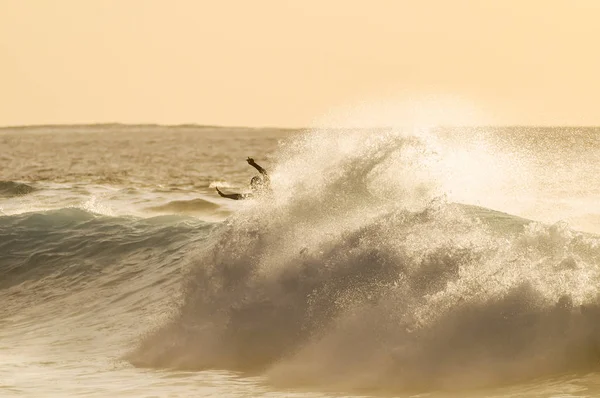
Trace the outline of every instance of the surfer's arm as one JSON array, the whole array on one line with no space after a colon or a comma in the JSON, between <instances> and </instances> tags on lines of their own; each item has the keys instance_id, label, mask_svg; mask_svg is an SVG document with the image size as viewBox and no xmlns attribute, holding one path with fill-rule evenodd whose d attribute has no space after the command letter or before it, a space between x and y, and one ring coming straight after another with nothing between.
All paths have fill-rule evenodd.
<instances>
[{"instance_id":1,"label":"surfer's arm","mask_svg":"<svg viewBox=\"0 0 600 398\"><path fill-rule=\"evenodd\" d=\"M266 170L255 162L253 158L248 157L247 160L248 163L259 171L260 173L266 177L268 177L268 174Z\"/></svg>"},{"instance_id":2,"label":"surfer's arm","mask_svg":"<svg viewBox=\"0 0 600 398\"><path fill-rule=\"evenodd\" d=\"M247 196L242 194L237 193L233 194L226 194L220 191L218 187L216 187L216 189L220 196L226 198L236 200L240 200L245 198Z\"/></svg>"}]
</instances>

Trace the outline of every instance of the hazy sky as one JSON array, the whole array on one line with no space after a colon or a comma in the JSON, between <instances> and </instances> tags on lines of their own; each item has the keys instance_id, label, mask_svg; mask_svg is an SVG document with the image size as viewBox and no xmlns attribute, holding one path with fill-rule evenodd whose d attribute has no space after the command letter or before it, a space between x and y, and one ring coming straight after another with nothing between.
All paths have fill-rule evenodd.
<instances>
[{"instance_id":1,"label":"hazy sky","mask_svg":"<svg viewBox=\"0 0 600 398\"><path fill-rule=\"evenodd\" d=\"M425 122L453 124L501 124L600 125L600 0L295 0L0 0L0 125L113 122L136 123L190 123L263 126L304 126L324 120L354 121L381 125L416 117Z\"/></svg>"}]
</instances>

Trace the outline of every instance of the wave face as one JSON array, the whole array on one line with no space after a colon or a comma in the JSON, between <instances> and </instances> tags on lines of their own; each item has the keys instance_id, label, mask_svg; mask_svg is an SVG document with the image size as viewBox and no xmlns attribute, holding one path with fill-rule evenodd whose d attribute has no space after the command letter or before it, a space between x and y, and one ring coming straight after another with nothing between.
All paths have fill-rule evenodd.
<instances>
[{"instance_id":1,"label":"wave face","mask_svg":"<svg viewBox=\"0 0 600 398\"><path fill-rule=\"evenodd\" d=\"M145 268L151 272L173 260L173 253L207 234L211 226L198 220L173 215L142 219L134 217L117 217L103 216L77 207L39 212L33 212L0 217L0 273L0 290L23 284L25 292L31 297L41 291L76 291L83 288L103 290L98 278L102 276L116 282L121 281Z\"/></svg>"},{"instance_id":2,"label":"wave face","mask_svg":"<svg viewBox=\"0 0 600 398\"><path fill-rule=\"evenodd\" d=\"M11 197L23 195L33 192L35 188L27 184L10 181L0 181L0 197Z\"/></svg>"},{"instance_id":3,"label":"wave face","mask_svg":"<svg viewBox=\"0 0 600 398\"><path fill-rule=\"evenodd\" d=\"M137 366L201 369L220 368L262 373L276 385L396 390L479 387L566 372L594 370L600 358L599 239L571 231L565 224L543 225L482 208L451 203L444 199L444 170L448 169L443 156L432 150L427 138L388 132L326 132L306 134L280 147L272 175L273 195L250 201L216 230L186 272L182 302L170 321L145 338L127 358Z\"/></svg>"}]
</instances>

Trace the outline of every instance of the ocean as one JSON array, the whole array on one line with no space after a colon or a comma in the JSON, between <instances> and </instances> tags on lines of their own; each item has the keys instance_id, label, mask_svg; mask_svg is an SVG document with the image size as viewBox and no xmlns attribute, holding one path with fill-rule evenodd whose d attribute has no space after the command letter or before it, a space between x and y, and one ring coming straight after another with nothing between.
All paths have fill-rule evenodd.
<instances>
[{"instance_id":1,"label":"ocean","mask_svg":"<svg viewBox=\"0 0 600 398\"><path fill-rule=\"evenodd\" d=\"M323 129L230 128L206 126L86 125L0 128L0 397L9 397L531 397L600 397L600 128L534 127ZM270 173L271 189L239 202L218 196L216 186L228 193L249 193L249 180L257 173L245 160L251 156Z\"/></svg>"}]
</instances>

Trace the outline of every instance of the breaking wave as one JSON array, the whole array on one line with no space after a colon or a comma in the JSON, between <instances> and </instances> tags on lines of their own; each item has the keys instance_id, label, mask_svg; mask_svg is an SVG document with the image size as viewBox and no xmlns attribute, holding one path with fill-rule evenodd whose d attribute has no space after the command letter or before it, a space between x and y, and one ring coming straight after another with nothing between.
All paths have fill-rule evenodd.
<instances>
[{"instance_id":1,"label":"breaking wave","mask_svg":"<svg viewBox=\"0 0 600 398\"><path fill-rule=\"evenodd\" d=\"M273 194L250 201L214 231L203 248L199 248L186 272L181 303L169 322L147 335L128 357L134 365L194 369L223 368L261 374L276 385L379 390L409 390L470 388L531 379L566 372L582 372L597 369L600 358L600 266L600 242L596 237L572 231L566 224L544 225L479 207L453 203L444 196L446 163L443 153L433 149L428 137L387 132L322 131L304 135L281 146L272 175Z\"/></svg>"}]
</instances>

